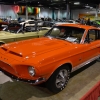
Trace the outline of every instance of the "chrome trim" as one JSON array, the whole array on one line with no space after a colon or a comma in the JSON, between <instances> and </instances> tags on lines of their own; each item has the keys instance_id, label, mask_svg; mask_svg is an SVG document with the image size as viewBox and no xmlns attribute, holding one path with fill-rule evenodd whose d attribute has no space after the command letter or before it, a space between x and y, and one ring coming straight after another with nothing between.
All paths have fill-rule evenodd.
<instances>
[{"instance_id":1,"label":"chrome trim","mask_svg":"<svg viewBox=\"0 0 100 100\"><path fill-rule=\"evenodd\" d=\"M31 80L27 79L17 78L15 79L14 77L15 80L24 82L29 83L35 85L39 84L43 82L45 82L45 78L39 78L36 80ZM12 78L13 78L13 77L12 76Z\"/></svg>"},{"instance_id":2,"label":"chrome trim","mask_svg":"<svg viewBox=\"0 0 100 100\"><path fill-rule=\"evenodd\" d=\"M73 72L86 65L90 63L100 57L100 55L99 55L95 57L82 63L77 66L76 65L73 69L72 67L72 72Z\"/></svg>"},{"instance_id":3,"label":"chrome trim","mask_svg":"<svg viewBox=\"0 0 100 100\"><path fill-rule=\"evenodd\" d=\"M35 85L37 85L43 82L45 82L45 78L39 78L35 80L31 80L27 79L18 78L15 80L24 82L29 83Z\"/></svg>"},{"instance_id":4,"label":"chrome trim","mask_svg":"<svg viewBox=\"0 0 100 100\"><path fill-rule=\"evenodd\" d=\"M35 83L31 83L35 85L42 83L43 81L44 83L46 79L45 78L41 78L40 80L40 78L34 81L36 82Z\"/></svg>"},{"instance_id":5,"label":"chrome trim","mask_svg":"<svg viewBox=\"0 0 100 100\"><path fill-rule=\"evenodd\" d=\"M41 77L37 78L39 79L33 80L32 80L20 78L16 76L15 76L8 72L0 68L1 73L2 72L9 77L16 80L16 81L20 81L28 83L35 85L39 84L46 81L46 79Z\"/></svg>"}]
</instances>

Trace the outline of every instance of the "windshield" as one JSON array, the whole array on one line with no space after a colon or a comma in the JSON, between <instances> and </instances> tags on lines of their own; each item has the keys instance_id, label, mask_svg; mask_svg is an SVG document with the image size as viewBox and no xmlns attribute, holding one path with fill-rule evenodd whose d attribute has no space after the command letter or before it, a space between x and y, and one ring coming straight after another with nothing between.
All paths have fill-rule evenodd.
<instances>
[{"instance_id":1,"label":"windshield","mask_svg":"<svg viewBox=\"0 0 100 100\"><path fill-rule=\"evenodd\" d=\"M54 38L66 40L70 42L75 42L80 43L81 40L84 33L85 29L75 27L67 26L54 26L48 33L47 32L45 36L53 37Z\"/></svg>"}]
</instances>

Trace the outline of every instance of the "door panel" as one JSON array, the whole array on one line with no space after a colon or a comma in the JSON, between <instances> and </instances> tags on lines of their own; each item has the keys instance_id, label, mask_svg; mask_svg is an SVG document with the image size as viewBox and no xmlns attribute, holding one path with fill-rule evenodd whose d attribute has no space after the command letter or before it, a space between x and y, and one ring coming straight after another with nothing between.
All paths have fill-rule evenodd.
<instances>
[{"instance_id":1,"label":"door panel","mask_svg":"<svg viewBox=\"0 0 100 100\"><path fill-rule=\"evenodd\" d=\"M100 51L100 41L98 40L93 42L85 44L84 45L84 51L83 55L84 61L88 60L95 57L99 55Z\"/></svg>"}]
</instances>

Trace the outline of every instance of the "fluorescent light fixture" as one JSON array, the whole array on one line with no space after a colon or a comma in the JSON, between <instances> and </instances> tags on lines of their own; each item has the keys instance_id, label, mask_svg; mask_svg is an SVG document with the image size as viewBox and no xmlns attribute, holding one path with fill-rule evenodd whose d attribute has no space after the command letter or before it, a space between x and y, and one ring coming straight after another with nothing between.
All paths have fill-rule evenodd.
<instances>
[{"instance_id":1,"label":"fluorescent light fixture","mask_svg":"<svg viewBox=\"0 0 100 100\"><path fill-rule=\"evenodd\" d=\"M40 6L44 6L41 4L37 5Z\"/></svg>"},{"instance_id":2,"label":"fluorescent light fixture","mask_svg":"<svg viewBox=\"0 0 100 100\"><path fill-rule=\"evenodd\" d=\"M87 5L84 7L89 8L91 7Z\"/></svg>"},{"instance_id":3,"label":"fluorescent light fixture","mask_svg":"<svg viewBox=\"0 0 100 100\"><path fill-rule=\"evenodd\" d=\"M93 7L90 7L90 9L93 9Z\"/></svg>"},{"instance_id":4,"label":"fluorescent light fixture","mask_svg":"<svg viewBox=\"0 0 100 100\"><path fill-rule=\"evenodd\" d=\"M80 5L80 2L74 2L74 5Z\"/></svg>"}]
</instances>

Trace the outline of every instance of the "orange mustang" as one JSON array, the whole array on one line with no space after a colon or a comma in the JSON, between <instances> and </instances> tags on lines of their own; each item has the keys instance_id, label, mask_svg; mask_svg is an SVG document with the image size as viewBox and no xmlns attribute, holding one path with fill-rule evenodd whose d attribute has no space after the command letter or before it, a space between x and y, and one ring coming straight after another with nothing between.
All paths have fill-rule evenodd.
<instances>
[{"instance_id":1,"label":"orange mustang","mask_svg":"<svg viewBox=\"0 0 100 100\"><path fill-rule=\"evenodd\" d=\"M95 27L77 24L59 24L57 25L56 25L46 33L44 37L26 40L23 41L6 44L0 47L0 70L11 77L12 78L22 81L28 82L35 85L44 82L46 82L47 88L53 92L57 93L64 89L69 79L70 75L70 73L87 64L97 59L100 60L100 29Z\"/></svg>"}]
</instances>

